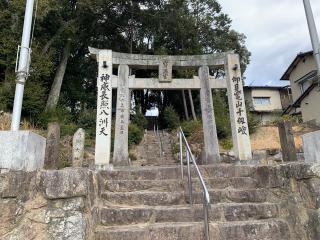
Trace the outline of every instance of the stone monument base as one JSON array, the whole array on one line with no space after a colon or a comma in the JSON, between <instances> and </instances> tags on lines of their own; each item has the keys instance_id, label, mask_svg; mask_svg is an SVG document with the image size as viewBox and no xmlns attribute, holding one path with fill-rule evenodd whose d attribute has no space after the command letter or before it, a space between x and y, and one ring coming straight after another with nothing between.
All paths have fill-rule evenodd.
<instances>
[{"instance_id":1,"label":"stone monument base","mask_svg":"<svg viewBox=\"0 0 320 240\"><path fill-rule=\"evenodd\" d=\"M304 135L302 136L303 140L303 146L304 152L305 162L309 164L319 164L320 162L320 131L316 131Z\"/></svg>"},{"instance_id":2,"label":"stone monument base","mask_svg":"<svg viewBox=\"0 0 320 240\"><path fill-rule=\"evenodd\" d=\"M0 169L17 170L21 170L30 172L35 170L42 169L44 164L46 142L45 138L29 131L0 131Z\"/></svg>"}]
</instances>

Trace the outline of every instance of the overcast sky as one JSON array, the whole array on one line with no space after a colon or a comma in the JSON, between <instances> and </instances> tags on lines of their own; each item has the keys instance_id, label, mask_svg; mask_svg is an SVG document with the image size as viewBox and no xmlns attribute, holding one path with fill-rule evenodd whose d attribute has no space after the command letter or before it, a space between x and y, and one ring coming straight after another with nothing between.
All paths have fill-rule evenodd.
<instances>
[{"instance_id":1,"label":"overcast sky","mask_svg":"<svg viewBox=\"0 0 320 240\"><path fill-rule=\"evenodd\" d=\"M247 47L252 54L251 61L245 74L246 78L246 84L259 85L278 85L282 83L279 79L298 53L311 50L311 44L305 14L302 0L220 0L224 12L228 14L233 21L232 26L236 31L244 33L247 37ZM320 30L320 0L310 0L313 9L318 29L318 33Z\"/></svg>"}]
</instances>

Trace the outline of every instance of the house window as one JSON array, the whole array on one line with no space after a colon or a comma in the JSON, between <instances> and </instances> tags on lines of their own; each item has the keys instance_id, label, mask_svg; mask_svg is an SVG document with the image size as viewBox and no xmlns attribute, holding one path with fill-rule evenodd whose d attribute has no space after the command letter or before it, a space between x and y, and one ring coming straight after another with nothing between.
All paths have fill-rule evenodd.
<instances>
[{"instance_id":1,"label":"house window","mask_svg":"<svg viewBox=\"0 0 320 240\"><path fill-rule=\"evenodd\" d=\"M311 85L311 81L307 81L309 80L299 83L301 92L302 95Z\"/></svg>"},{"instance_id":2,"label":"house window","mask_svg":"<svg viewBox=\"0 0 320 240\"><path fill-rule=\"evenodd\" d=\"M265 105L263 106L267 105L271 105L271 101L270 97L254 97L253 100L254 98L254 103L257 105Z\"/></svg>"}]
</instances>

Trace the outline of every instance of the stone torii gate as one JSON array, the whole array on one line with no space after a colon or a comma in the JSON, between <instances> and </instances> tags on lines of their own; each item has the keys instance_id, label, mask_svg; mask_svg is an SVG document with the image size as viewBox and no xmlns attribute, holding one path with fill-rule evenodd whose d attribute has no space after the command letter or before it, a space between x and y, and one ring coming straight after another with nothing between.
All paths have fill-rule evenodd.
<instances>
[{"instance_id":1,"label":"stone torii gate","mask_svg":"<svg viewBox=\"0 0 320 240\"><path fill-rule=\"evenodd\" d=\"M113 166L125 166L129 165L128 142L128 132L130 104L130 89L165 89L169 90L186 89L200 89L200 94L204 137L205 153L205 164L219 163L220 159L219 147L217 135L215 118L212 97L212 89L227 89L234 149L235 155L238 160L251 160L252 156L245 104L239 58L238 54L228 53L221 53L206 55L184 56L164 56L150 55L130 54L114 52L110 50L102 50L93 48L89 48L90 54L98 61L98 74L97 85L98 89L95 157L95 164L97 168L106 168L110 164L111 136L112 100L112 89L117 89L116 119L115 128L115 136L113 160ZM172 70L180 68L194 68L199 67L199 74L191 79L172 79ZM159 69L159 78L137 78L134 76L129 76L129 68L144 69ZM226 74L226 79L216 79L209 74L209 68L218 68L224 67ZM112 74L114 67L118 67L118 77Z\"/></svg>"}]
</instances>

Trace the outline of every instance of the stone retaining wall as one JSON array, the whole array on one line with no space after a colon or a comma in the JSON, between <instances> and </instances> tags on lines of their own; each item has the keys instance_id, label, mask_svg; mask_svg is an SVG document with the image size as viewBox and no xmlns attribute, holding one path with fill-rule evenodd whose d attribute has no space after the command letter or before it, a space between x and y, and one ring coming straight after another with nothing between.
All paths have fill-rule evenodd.
<instances>
[{"instance_id":1,"label":"stone retaining wall","mask_svg":"<svg viewBox=\"0 0 320 240\"><path fill-rule=\"evenodd\" d=\"M0 240L24 240L28 239L47 240L75 240L94 239L94 232L99 204L98 174L87 169L76 168L55 171L41 171L32 173L20 172L0 173ZM320 239L320 166L310 166L303 164L286 164L275 166L259 166L252 172L260 187L268 189L270 202L279 202L281 215L289 224L295 240L309 240Z\"/></svg>"},{"instance_id":2,"label":"stone retaining wall","mask_svg":"<svg viewBox=\"0 0 320 240\"><path fill-rule=\"evenodd\" d=\"M75 240L94 239L93 235L94 223L95 200L96 193L95 174L89 170L79 169L67 169L58 171L43 171L30 173L22 172L10 172L0 174L0 240L24 240L29 239L46 240L50 239L61 240Z\"/></svg>"},{"instance_id":3,"label":"stone retaining wall","mask_svg":"<svg viewBox=\"0 0 320 240\"><path fill-rule=\"evenodd\" d=\"M295 164L287 164L271 167L257 167L256 177L260 186L269 188L270 192L270 198L279 202L281 214L287 221L290 227L292 232L296 237L295 239L311 240L320 239L320 165L315 166L297 163Z\"/></svg>"}]
</instances>

